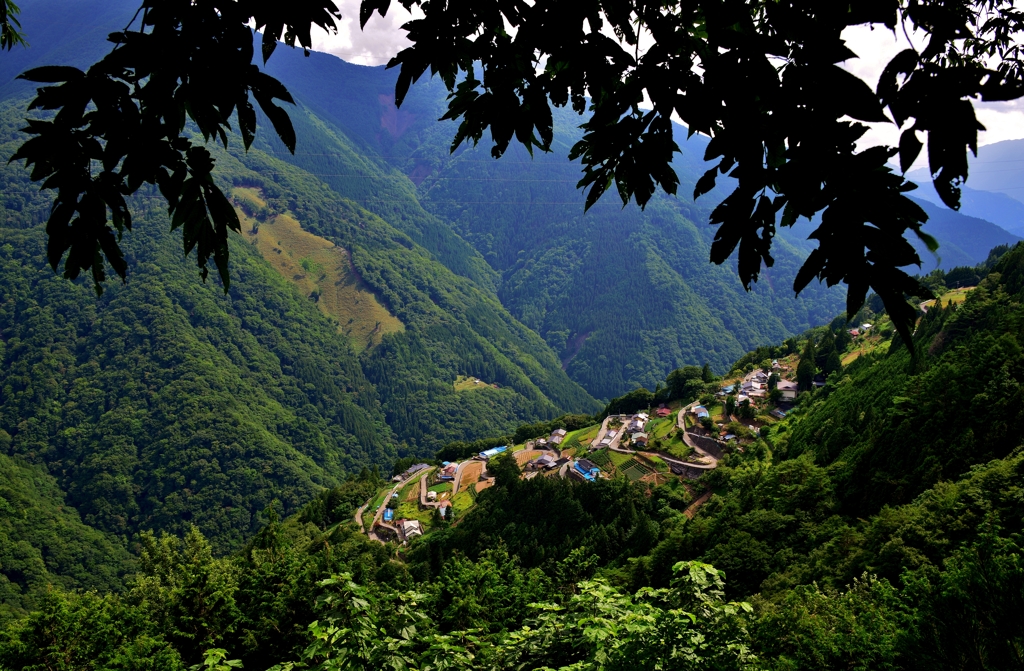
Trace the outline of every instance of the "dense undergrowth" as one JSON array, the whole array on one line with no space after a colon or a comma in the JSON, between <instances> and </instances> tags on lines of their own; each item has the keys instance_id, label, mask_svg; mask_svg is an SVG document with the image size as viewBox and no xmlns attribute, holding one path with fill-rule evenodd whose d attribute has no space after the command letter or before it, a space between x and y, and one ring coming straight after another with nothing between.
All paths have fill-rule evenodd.
<instances>
[{"instance_id":1,"label":"dense undergrowth","mask_svg":"<svg viewBox=\"0 0 1024 671\"><path fill-rule=\"evenodd\" d=\"M400 555L358 534L349 521L353 509L382 483L367 470L318 496L301 514L280 522L275 514L240 552L221 557L195 529L178 538L143 535L134 542L140 560L122 588L83 592L53 588L29 617L9 622L0 645L0 663L12 668L182 668L205 659L240 659L247 668L297 668L298 662L317 668L541 668L768 668L999 669L1020 666L1024 631L1017 615L1024 604L1024 568L1021 564L1024 458L1019 397L1024 361L1018 338L1024 313L1024 246L1009 251L961 306L930 310L915 333L915 354L896 344L885 354L868 354L830 376L824 388L805 394L785 422L777 423L754 448L730 454L701 484L715 492L692 521L681 514L695 493L679 484L651 489L619 480L582 484L540 478L522 481L511 459L496 465L497 485L478 494L476 506L458 524L419 539ZM990 415L987 393L1001 398Z\"/></svg>"}]
</instances>

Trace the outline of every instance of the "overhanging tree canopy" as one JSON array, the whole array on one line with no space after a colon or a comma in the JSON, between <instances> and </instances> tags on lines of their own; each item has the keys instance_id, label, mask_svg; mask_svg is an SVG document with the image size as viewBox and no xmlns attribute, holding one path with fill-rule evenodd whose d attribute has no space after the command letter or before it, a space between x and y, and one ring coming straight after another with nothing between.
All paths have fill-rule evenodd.
<instances>
[{"instance_id":1,"label":"overhanging tree canopy","mask_svg":"<svg viewBox=\"0 0 1024 671\"><path fill-rule=\"evenodd\" d=\"M679 182L670 164L675 151L671 118L676 114L689 129L712 137L705 158L718 163L697 182L694 198L710 191L721 173L737 178L737 188L712 212L711 223L719 226L710 259L721 264L738 248L738 270L745 287L757 279L761 264L772 265L771 247L776 228L821 213L821 224L811 236L820 242L795 279L798 293L814 276L829 284L848 283L848 312L856 312L870 288L877 292L905 337L916 315L903 296L928 292L900 268L920 261L906 237L912 231L934 249L935 242L920 230L927 216L906 194L914 187L886 165L897 154L905 171L919 155L925 138L935 187L948 206L959 207L959 186L967 177L967 150L976 151L978 124L971 100L1010 100L1024 95L1024 79L1017 40L1024 18L1009 0L704 0L400 0L407 9L418 7L423 16L405 25L412 43L388 64L400 68L396 102L428 71L441 77L451 93L447 118L461 121L452 149L469 140L477 143L488 129L499 157L514 139L531 149L549 150L553 131L551 105L593 112L570 156L582 160L588 208L614 185L624 203L634 199L643 208L658 187L675 194ZM286 90L254 65L248 24L265 31L263 57L269 57L277 38L308 48L310 25L333 29L340 13L330 0L145 0L138 25L110 37L119 46L87 72L42 67L24 75L28 80L64 83L41 89L33 107L61 110L52 121L29 123L34 136L16 155L34 165L32 177L58 193L48 229L54 269L64 258L66 276L91 268L98 287L103 278L101 252L123 278L125 269L115 237L131 223L123 198L146 182L157 183L167 198L175 226L183 225L186 253L196 245L201 268L211 256L227 283L227 230L238 226L234 213L209 176L213 159L183 136L186 118L193 120L206 137L223 139L234 111L247 147L256 129L250 92L290 147L295 139L286 115L271 99L290 100ZM856 56L842 40L843 29L862 24L920 36L925 46L900 52L885 69L875 90L837 64ZM867 128L862 122L890 122L903 129L899 147L855 148ZM362 0L360 22L388 10L391 0ZM653 40L650 48L640 48L644 32Z\"/></svg>"}]
</instances>

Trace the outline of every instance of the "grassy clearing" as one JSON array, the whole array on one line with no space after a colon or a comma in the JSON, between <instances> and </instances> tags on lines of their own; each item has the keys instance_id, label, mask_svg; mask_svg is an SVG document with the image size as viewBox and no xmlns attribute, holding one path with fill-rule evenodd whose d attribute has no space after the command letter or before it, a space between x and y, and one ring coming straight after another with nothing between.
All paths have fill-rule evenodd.
<instances>
[{"instance_id":1,"label":"grassy clearing","mask_svg":"<svg viewBox=\"0 0 1024 671\"><path fill-rule=\"evenodd\" d=\"M453 483L449 482L444 482L433 485L428 488L428 491L432 491L440 494L452 491Z\"/></svg>"},{"instance_id":2,"label":"grassy clearing","mask_svg":"<svg viewBox=\"0 0 1024 671\"><path fill-rule=\"evenodd\" d=\"M410 483L403 487L399 494L399 499L402 501L417 501L418 503L419 497L420 485L419 478L414 478Z\"/></svg>"},{"instance_id":3,"label":"grassy clearing","mask_svg":"<svg viewBox=\"0 0 1024 671\"><path fill-rule=\"evenodd\" d=\"M921 306L929 308L937 304L943 307L947 307L951 305L961 304L969 293L977 287L965 287L948 291L937 298L937 299L926 301Z\"/></svg>"},{"instance_id":4,"label":"grassy clearing","mask_svg":"<svg viewBox=\"0 0 1024 671\"><path fill-rule=\"evenodd\" d=\"M464 490L455 495L455 496L452 500L452 506L454 509L454 514L459 517L474 505L474 499L470 492Z\"/></svg>"},{"instance_id":5,"label":"grassy clearing","mask_svg":"<svg viewBox=\"0 0 1024 671\"><path fill-rule=\"evenodd\" d=\"M382 506L390 495L391 490L389 488L381 492L380 492L373 502L368 508L369 511L374 512L381 506Z\"/></svg>"},{"instance_id":6,"label":"grassy clearing","mask_svg":"<svg viewBox=\"0 0 1024 671\"><path fill-rule=\"evenodd\" d=\"M395 513L395 519L401 519L418 520L425 529L430 525L433 517L433 509L431 508L420 510L418 502L403 502L397 509Z\"/></svg>"},{"instance_id":7,"label":"grassy clearing","mask_svg":"<svg viewBox=\"0 0 1024 671\"><path fill-rule=\"evenodd\" d=\"M666 417L649 422L646 428L649 435L650 439L662 439L675 429L677 425L675 417Z\"/></svg>"},{"instance_id":8,"label":"grassy clearing","mask_svg":"<svg viewBox=\"0 0 1024 671\"><path fill-rule=\"evenodd\" d=\"M564 456L567 451L578 451L581 446L589 446L596 437L600 429L600 424L595 425L567 433L560 446L559 446Z\"/></svg>"},{"instance_id":9,"label":"grassy clearing","mask_svg":"<svg viewBox=\"0 0 1024 671\"><path fill-rule=\"evenodd\" d=\"M387 310L359 277L352 265L348 251L325 239L304 231L297 220L284 213L262 224L238 211L247 238L279 274L293 284L305 295L316 301L319 308L337 322L339 331L349 336L356 352L379 344L384 334L404 330L404 324ZM255 202L254 189L235 188L232 193L236 200L249 200Z\"/></svg>"},{"instance_id":10,"label":"grassy clearing","mask_svg":"<svg viewBox=\"0 0 1024 671\"><path fill-rule=\"evenodd\" d=\"M657 472L668 472L669 468L666 462L664 462L661 458L652 455L648 457Z\"/></svg>"},{"instance_id":11,"label":"grassy clearing","mask_svg":"<svg viewBox=\"0 0 1024 671\"><path fill-rule=\"evenodd\" d=\"M478 391L494 388L491 384L476 378L459 375L453 384L455 392L468 391Z\"/></svg>"},{"instance_id":12,"label":"grassy clearing","mask_svg":"<svg viewBox=\"0 0 1024 671\"><path fill-rule=\"evenodd\" d=\"M265 208L267 204L259 190L260 189L249 187L235 187L232 191L232 195L238 200L244 200L261 208Z\"/></svg>"},{"instance_id":13,"label":"grassy clearing","mask_svg":"<svg viewBox=\"0 0 1024 671\"><path fill-rule=\"evenodd\" d=\"M692 450L689 446L687 446L680 435L676 434L668 441L662 444L661 449L672 456L680 459L684 459L691 454Z\"/></svg>"}]
</instances>

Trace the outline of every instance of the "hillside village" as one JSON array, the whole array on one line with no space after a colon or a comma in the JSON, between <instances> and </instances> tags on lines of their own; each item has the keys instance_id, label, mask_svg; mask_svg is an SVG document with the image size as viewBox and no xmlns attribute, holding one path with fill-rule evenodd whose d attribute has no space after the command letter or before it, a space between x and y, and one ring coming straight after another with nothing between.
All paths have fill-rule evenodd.
<instances>
[{"instance_id":1,"label":"hillside village","mask_svg":"<svg viewBox=\"0 0 1024 671\"><path fill-rule=\"evenodd\" d=\"M538 478L561 478L585 483L621 478L652 488L675 482L686 489L692 501L685 514L690 518L711 495L700 479L717 467L730 452L744 453L773 430L782 431L792 409L799 406L801 394L826 386L826 373L814 372L801 383L798 370L802 355L792 350L788 355L745 364L713 385L704 385L704 392L689 403L659 403L631 412L610 413L597 423L577 429L555 428L548 433L519 442L491 447L459 460L414 464L392 477L391 483L357 511L355 521L372 540L404 544L443 525L456 524L474 505L477 496L495 483L493 460L512 456L523 480ZM836 346L841 368L868 352L886 352L892 341L892 324L883 314L875 324L856 319L841 330ZM460 377L455 384L466 389L492 386L476 378ZM945 303L962 301L966 288L942 299Z\"/></svg>"},{"instance_id":2,"label":"hillside village","mask_svg":"<svg viewBox=\"0 0 1024 671\"><path fill-rule=\"evenodd\" d=\"M698 488L697 479L716 468L723 456L753 443L767 426L783 419L799 395L797 383L790 378L796 362L773 360L769 370L757 368L737 378L723 380L715 394L686 404L662 404L635 412L609 415L600 423L572 431L558 427L546 435L515 444L492 447L461 461L414 464L392 478L390 485L356 512L356 522L372 540L406 543L440 525L455 523L472 507L477 495L495 483L490 467L495 459L511 455L525 480L536 478L566 478L584 483L621 477L653 487L678 479L693 493L694 505L689 515L707 498Z\"/></svg>"}]
</instances>

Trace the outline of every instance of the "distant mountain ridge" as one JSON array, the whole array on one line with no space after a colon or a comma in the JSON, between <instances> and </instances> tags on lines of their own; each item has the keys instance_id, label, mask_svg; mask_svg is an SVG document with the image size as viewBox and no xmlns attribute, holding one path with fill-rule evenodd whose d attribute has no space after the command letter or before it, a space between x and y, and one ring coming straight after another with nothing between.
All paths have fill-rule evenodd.
<instances>
[{"instance_id":1,"label":"distant mountain ridge","mask_svg":"<svg viewBox=\"0 0 1024 671\"><path fill-rule=\"evenodd\" d=\"M1018 237L1024 237L1024 202L1019 201L1004 193L977 190L966 186L961 186L961 206L958 212L964 215L988 221L997 225L1009 233ZM914 196L948 210L942 202L930 181L918 182L919 189L914 192Z\"/></svg>"},{"instance_id":2,"label":"distant mountain ridge","mask_svg":"<svg viewBox=\"0 0 1024 671\"><path fill-rule=\"evenodd\" d=\"M1013 139L980 146L977 157L968 152L969 173L967 185L971 190L1001 193L1024 203L1024 139ZM908 173L908 178L919 183L929 181L928 168L921 168Z\"/></svg>"}]
</instances>

